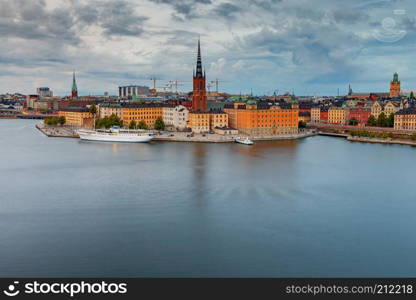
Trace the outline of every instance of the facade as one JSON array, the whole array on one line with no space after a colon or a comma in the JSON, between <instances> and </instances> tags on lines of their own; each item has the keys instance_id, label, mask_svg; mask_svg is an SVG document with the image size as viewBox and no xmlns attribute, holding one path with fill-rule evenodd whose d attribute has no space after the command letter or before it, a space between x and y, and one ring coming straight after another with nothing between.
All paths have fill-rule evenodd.
<instances>
[{"instance_id":1,"label":"facade","mask_svg":"<svg viewBox=\"0 0 416 300\"><path fill-rule=\"evenodd\" d=\"M320 109L320 122L323 123L328 123L328 110L330 110L326 107Z\"/></svg>"},{"instance_id":2,"label":"facade","mask_svg":"<svg viewBox=\"0 0 416 300\"><path fill-rule=\"evenodd\" d=\"M267 107L263 107L259 108L256 104L248 104L241 102L236 102L230 106L225 106L224 111L228 114L229 120L229 127L237 129L241 133L253 136L288 134L298 134L299 114L299 110L297 105L293 105L289 107L282 107L278 105L274 105Z\"/></svg>"},{"instance_id":3,"label":"facade","mask_svg":"<svg viewBox=\"0 0 416 300\"><path fill-rule=\"evenodd\" d=\"M306 111L302 112L301 110L299 113L299 122L301 121L307 123L311 122L311 113Z\"/></svg>"},{"instance_id":4,"label":"facade","mask_svg":"<svg viewBox=\"0 0 416 300\"><path fill-rule=\"evenodd\" d=\"M205 72L203 72L202 67L201 51L200 46L200 42L198 39L198 45L197 64L196 69L193 76L193 85L192 108L192 112L207 112L207 104L206 83L206 79Z\"/></svg>"},{"instance_id":5,"label":"facade","mask_svg":"<svg viewBox=\"0 0 416 300\"><path fill-rule=\"evenodd\" d=\"M121 86L117 89L119 89L119 97L122 98L127 98L131 97L135 95L147 95L151 94L149 87L145 86L131 85L127 86Z\"/></svg>"},{"instance_id":6,"label":"facade","mask_svg":"<svg viewBox=\"0 0 416 300\"><path fill-rule=\"evenodd\" d=\"M76 81L75 75L75 71L73 74L73 81L71 91L71 95L72 99L74 99L78 98L78 93Z\"/></svg>"},{"instance_id":7,"label":"facade","mask_svg":"<svg viewBox=\"0 0 416 300\"><path fill-rule=\"evenodd\" d=\"M123 125L128 126L133 120L137 123L143 120L150 128L154 127L155 122L157 118L163 118L163 105L159 104L149 104L127 103L122 104L122 117Z\"/></svg>"},{"instance_id":8,"label":"facade","mask_svg":"<svg viewBox=\"0 0 416 300\"><path fill-rule=\"evenodd\" d=\"M408 108L400 111L396 113L394 121L394 129L399 130L403 130L416 131L416 108Z\"/></svg>"},{"instance_id":9,"label":"facade","mask_svg":"<svg viewBox=\"0 0 416 300\"><path fill-rule=\"evenodd\" d=\"M319 123L320 121L321 116L319 115L321 115L321 111L320 107L314 107L312 108L311 109L311 122L314 123Z\"/></svg>"},{"instance_id":10,"label":"facade","mask_svg":"<svg viewBox=\"0 0 416 300\"><path fill-rule=\"evenodd\" d=\"M229 124L228 117L228 116L226 113L222 112L213 112L211 113L210 114L210 127L212 130L216 128L227 128Z\"/></svg>"},{"instance_id":11,"label":"facade","mask_svg":"<svg viewBox=\"0 0 416 300\"><path fill-rule=\"evenodd\" d=\"M377 119L379 116L383 111L383 105L378 101L374 102L374 103L371 108L371 115L375 117Z\"/></svg>"},{"instance_id":12,"label":"facade","mask_svg":"<svg viewBox=\"0 0 416 300\"><path fill-rule=\"evenodd\" d=\"M92 127L93 123L94 116L89 112L88 108L64 108L66 109L59 110L58 115L60 116L64 116L66 120L66 125L80 127Z\"/></svg>"},{"instance_id":13,"label":"facade","mask_svg":"<svg viewBox=\"0 0 416 300\"><path fill-rule=\"evenodd\" d=\"M184 130L187 126L187 124L189 120L189 111L185 106L179 105L174 108L173 117L173 127L177 130Z\"/></svg>"},{"instance_id":14,"label":"facade","mask_svg":"<svg viewBox=\"0 0 416 300\"><path fill-rule=\"evenodd\" d=\"M53 97L53 92L47 87L40 87L38 88L37 89L37 94L39 97L40 98L49 97Z\"/></svg>"},{"instance_id":15,"label":"facade","mask_svg":"<svg viewBox=\"0 0 416 300\"><path fill-rule=\"evenodd\" d=\"M371 114L371 108L369 107L357 106L359 107L354 107L349 109L348 121L350 121L354 119L357 120L359 126L364 126L366 125Z\"/></svg>"},{"instance_id":16,"label":"facade","mask_svg":"<svg viewBox=\"0 0 416 300\"><path fill-rule=\"evenodd\" d=\"M173 126L174 120L174 106L164 106L162 109L162 117L164 122L166 126L171 127Z\"/></svg>"},{"instance_id":17,"label":"facade","mask_svg":"<svg viewBox=\"0 0 416 300\"><path fill-rule=\"evenodd\" d=\"M401 88L400 86L401 84L398 77L398 73L394 73L393 78L393 79L390 84L390 97L393 98L399 97L401 93Z\"/></svg>"},{"instance_id":18,"label":"facade","mask_svg":"<svg viewBox=\"0 0 416 300\"><path fill-rule=\"evenodd\" d=\"M384 112L387 117L391 115L392 114L394 114L400 110L400 103L389 101L384 107Z\"/></svg>"},{"instance_id":19,"label":"facade","mask_svg":"<svg viewBox=\"0 0 416 300\"><path fill-rule=\"evenodd\" d=\"M328 111L328 123L333 124L338 124L343 125L347 124L348 118L348 110L347 108L339 107L330 107Z\"/></svg>"},{"instance_id":20,"label":"facade","mask_svg":"<svg viewBox=\"0 0 416 300\"><path fill-rule=\"evenodd\" d=\"M191 132L200 133L208 133L210 130L210 113L204 112L192 112L190 113L189 114L189 118L188 127L193 131Z\"/></svg>"},{"instance_id":21,"label":"facade","mask_svg":"<svg viewBox=\"0 0 416 300\"><path fill-rule=\"evenodd\" d=\"M122 119L122 107L120 103L113 103L109 102L111 103L100 103L98 106L98 114L100 118L108 117L114 114L115 115Z\"/></svg>"}]
</instances>

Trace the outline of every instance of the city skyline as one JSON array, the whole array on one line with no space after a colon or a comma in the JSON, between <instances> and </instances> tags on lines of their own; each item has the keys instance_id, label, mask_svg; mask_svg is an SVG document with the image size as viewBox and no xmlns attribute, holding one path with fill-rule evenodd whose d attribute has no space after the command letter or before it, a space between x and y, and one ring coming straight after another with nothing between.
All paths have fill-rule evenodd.
<instances>
[{"instance_id":1,"label":"city skyline","mask_svg":"<svg viewBox=\"0 0 416 300\"><path fill-rule=\"evenodd\" d=\"M183 80L181 90L191 92L196 40L201 37L208 82L220 78L220 90L231 93L271 94L277 90L281 93L294 91L298 95L327 95L346 94L350 83L354 92L380 92L389 90L387 83L394 72L398 72L402 81L402 90L408 90L416 88L416 74L412 67L412 54L415 31L414 4L409 1L351 1L341 7L332 1L320 0L320 6L303 1L243 1L185 0L171 1L159 0L127 1L74 1L70 2L41 0L31 1L20 0L16 1L1 0L0 26L2 46L0 50L0 93L12 92L33 93L39 86L49 86L56 95L70 95L72 74L75 68L80 95L101 94L105 91L116 94L118 85L139 84L151 86L150 78L157 77L166 83L170 80Z\"/></svg>"}]
</instances>

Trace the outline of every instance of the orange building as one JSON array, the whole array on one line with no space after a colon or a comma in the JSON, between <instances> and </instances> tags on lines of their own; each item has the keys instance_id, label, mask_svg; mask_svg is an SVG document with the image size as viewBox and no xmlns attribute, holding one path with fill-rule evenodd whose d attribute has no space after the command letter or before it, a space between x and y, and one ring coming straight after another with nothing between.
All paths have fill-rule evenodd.
<instances>
[{"instance_id":1,"label":"orange building","mask_svg":"<svg viewBox=\"0 0 416 300\"><path fill-rule=\"evenodd\" d=\"M137 123L143 120L151 128L153 127L157 118L163 118L163 105L157 104L145 104L131 103L127 103L122 105L122 110L121 117L122 115L123 126L128 126L133 120Z\"/></svg>"},{"instance_id":2,"label":"orange building","mask_svg":"<svg viewBox=\"0 0 416 300\"><path fill-rule=\"evenodd\" d=\"M299 113L299 109L298 105L294 104L288 107L282 107L278 105L274 105L266 107L258 107L257 104L251 103L237 102L230 106L225 106L224 111L228 114L229 120L229 126L238 130L242 133L253 136L288 134L294 134L298 133Z\"/></svg>"}]
</instances>

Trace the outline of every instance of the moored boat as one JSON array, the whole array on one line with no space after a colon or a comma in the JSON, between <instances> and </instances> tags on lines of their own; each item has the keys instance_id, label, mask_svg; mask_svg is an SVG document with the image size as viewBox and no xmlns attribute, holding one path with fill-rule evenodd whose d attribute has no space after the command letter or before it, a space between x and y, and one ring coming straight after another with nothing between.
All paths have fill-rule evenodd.
<instances>
[{"instance_id":1,"label":"moored boat","mask_svg":"<svg viewBox=\"0 0 416 300\"><path fill-rule=\"evenodd\" d=\"M78 130L77 132L79 136L82 141L88 141L111 142L139 143L150 142L154 137L153 135L142 130L127 130L121 129L117 126L113 126L110 130Z\"/></svg>"},{"instance_id":2,"label":"moored boat","mask_svg":"<svg viewBox=\"0 0 416 300\"><path fill-rule=\"evenodd\" d=\"M242 144L248 145L252 145L255 143L248 138L249 137L237 137L236 139L235 137L235 142Z\"/></svg>"}]
</instances>

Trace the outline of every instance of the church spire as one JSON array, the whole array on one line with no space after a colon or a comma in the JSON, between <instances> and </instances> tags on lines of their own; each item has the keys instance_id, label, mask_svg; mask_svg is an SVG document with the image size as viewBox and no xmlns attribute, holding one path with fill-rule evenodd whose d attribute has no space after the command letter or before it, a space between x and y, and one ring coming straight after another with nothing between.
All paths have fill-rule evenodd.
<instances>
[{"instance_id":1,"label":"church spire","mask_svg":"<svg viewBox=\"0 0 416 300\"><path fill-rule=\"evenodd\" d=\"M73 71L73 79L71 92L72 98L76 98L78 97L77 84L76 85L75 71Z\"/></svg>"},{"instance_id":2,"label":"church spire","mask_svg":"<svg viewBox=\"0 0 416 300\"><path fill-rule=\"evenodd\" d=\"M204 77L202 69L202 59L201 54L200 39L198 39L198 48L197 61L196 72L195 77L199 78L203 78Z\"/></svg>"}]
</instances>

